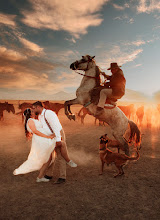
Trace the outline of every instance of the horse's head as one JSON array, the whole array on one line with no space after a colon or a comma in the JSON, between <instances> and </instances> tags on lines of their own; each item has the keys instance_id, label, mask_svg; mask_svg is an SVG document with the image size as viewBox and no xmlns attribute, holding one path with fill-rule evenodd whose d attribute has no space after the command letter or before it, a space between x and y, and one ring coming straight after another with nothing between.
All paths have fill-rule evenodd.
<instances>
[{"instance_id":1,"label":"horse's head","mask_svg":"<svg viewBox=\"0 0 160 220\"><path fill-rule=\"evenodd\" d=\"M44 101L46 102L43 102L44 107L47 109L51 108L50 107L50 105L49 101Z\"/></svg>"},{"instance_id":2,"label":"horse's head","mask_svg":"<svg viewBox=\"0 0 160 220\"><path fill-rule=\"evenodd\" d=\"M83 58L79 60L77 60L73 63L70 65L70 69L75 70L84 70L84 71L88 70L92 67L93 63L95 63L93 59L94 59L95 56L86 55L81 57Z\"/></svg>"},{"instance_id":3,"label":"horse's head","mask_svg":"<svg viewBox=\"0 0 160 220\"><path fill-rule=\"evenodd\" d=\"M9 104L9 109L14 115L15 113L15 109L13 104Z\"/></svg>"},{"instance_id":4,"label":"horse's head","mask_svg":"<svg viewBox=\"0 0 160 220\"><path fill-rule=\"evenodd\" d=\"M19 104L18 107L20 110L22 108L22 104Z\"/></svg>"}]
</instances>

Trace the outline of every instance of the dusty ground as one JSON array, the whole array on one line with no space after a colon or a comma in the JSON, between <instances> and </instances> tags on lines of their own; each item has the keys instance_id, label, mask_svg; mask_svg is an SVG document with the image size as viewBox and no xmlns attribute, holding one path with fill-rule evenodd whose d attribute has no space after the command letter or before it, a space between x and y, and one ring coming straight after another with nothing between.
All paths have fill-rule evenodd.
<instances>
[{"instance_id":1,"label":"dusty ground","mask_svg":"<svg viewBox=\"0 0 160 220\"><path fill-rule=\"evenodd\" d=\"M101 127L92 125L94 122L92 116L87 116L85 126L81 125L78 121L74 122L70 122L64 115L62 110L59 117L66 133L68 148L71 158L78 164L78 168L73 168L67 167L67 182L62 185L53 185L53 181L46 183L35 183L37 172L35 172L21 176L13 176L11 172L26 159L29 152L30 142L27 142L24 135L24 131L20 116L5 113L5 119L0 124L0 190L1 196L0 215L0 219L57 219L64 219L68 220L83 219L113 219L120 220L125 219L130 220L134 219L138 220L145 219L160 219L160 186L159 182L160 178L160 144L159 130L142 129L144 134L143 141L143 147L140 153L141 157L138 161L129 163L124 169L125 175L116 179L112 176L117 172L114 165L105 168L104 176L98 176L100 163L99 159L98 148L99 137L106 132L110 135L110 131L109 127ZM58 178L58 171L56 171L54 179ZM75 107L74 111L78 111Z\"/></svg>"}]
</instances>

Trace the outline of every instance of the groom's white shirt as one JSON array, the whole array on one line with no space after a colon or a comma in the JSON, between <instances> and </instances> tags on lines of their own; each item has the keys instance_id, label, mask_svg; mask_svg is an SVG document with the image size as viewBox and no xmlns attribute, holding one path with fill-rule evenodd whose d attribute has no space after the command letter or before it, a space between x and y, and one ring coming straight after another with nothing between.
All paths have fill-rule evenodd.
<instances>
[{"instance_id":1,"label":"groom's white shirt","mask_svg":"<svg viewBox=\"0 0 160 220\"><path fill-rule=\"evenodd\" d=\"M47 133L47 135L51 135L52 133L47 124L45 120L45 119L46 118L52 129L56 137L55 138L56 142L61 141L61 135L60 131L62 130L62 127L60 122L55 112L54 112L50 110L43 109L42 113L38 116L39 121L41 122L43 127ZM45 118L44 117L44 111L45 113Z\"/></svg>"}]
</instances>

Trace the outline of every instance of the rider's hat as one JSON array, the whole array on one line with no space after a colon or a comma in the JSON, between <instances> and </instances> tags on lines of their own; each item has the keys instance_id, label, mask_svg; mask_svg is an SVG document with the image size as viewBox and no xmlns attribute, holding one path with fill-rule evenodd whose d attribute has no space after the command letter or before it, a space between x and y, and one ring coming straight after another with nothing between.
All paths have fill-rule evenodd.
<instances>
[{"instance_id":1,"label":"rider's hat","mask_svg":"<svg viewBox=\"0 0 160 220\"><path fill-rule=\"evenodd\" d=\"M119 64L115 63L111 63L110 66L111 67L106 70L116 69L114 68L119 68L122 67L117 65Z\"/></svg>"}]
</instances>

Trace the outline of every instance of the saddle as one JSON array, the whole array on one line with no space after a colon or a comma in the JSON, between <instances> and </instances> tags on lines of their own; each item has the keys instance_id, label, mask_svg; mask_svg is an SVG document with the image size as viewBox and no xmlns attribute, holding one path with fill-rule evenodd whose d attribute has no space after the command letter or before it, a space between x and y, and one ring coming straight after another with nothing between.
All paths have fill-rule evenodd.
<instances>
[{"instance_id":1,"label":"saddle","mask_svg":"<svg viewBox=\"0 0 160 220\"><path fill-rule=\"evenodd\" d=\"M91 99L91 103L95 104L96 105L97 105L99 101L100 95L101 90L104 89L104 86L100 86L93 88L90 92ZM113 105L116 106L117 99L113 96L114 97L108 98L106 99L105 106L109 105Z\"/></svg>"}]
</instances>

